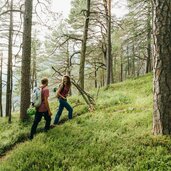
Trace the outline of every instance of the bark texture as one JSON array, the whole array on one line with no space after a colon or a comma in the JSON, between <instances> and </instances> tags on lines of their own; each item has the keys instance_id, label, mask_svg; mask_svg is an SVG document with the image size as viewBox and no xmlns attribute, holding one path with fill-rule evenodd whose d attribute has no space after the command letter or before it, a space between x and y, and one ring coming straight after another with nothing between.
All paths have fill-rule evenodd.
<instances>
[{"instance_id":1,"label":"bark texture","mask_svg":"<svg viewBox=\"0 0 171 171\"><path fill-rule=\"evenodd\" d=\"M113 83L113 60L111 50L112 52L111 39L111 0L103 0L106 16L106 26L107 24L106 31L107 29L106 38L106 44L107 48L106 55L106 85L108 85L112 83Z\"/></svg>"},{"instance_id":2,"label":"bark texture","mask_svg":"<svg viewBox=\"0 0 171 171\"><path fill-rule=\"evenodd\" d=\"M153 124L153 132L155 135L158 134L171 134L171 1L169 0L153 0L153 7L154 11L153 16L153 24L154 46L154 95L154 99Z\"/></svg>"},{"instance_id":3,"label":"bark texture","mask_svg":"<svg viewBox=\"0 0 171 171\"><path fill-rule=\"evenodd\" d=\"M32 0L25 0L25 5L24 22L23 40L22 58L21 78L21 101L20 114L20 118L22 121L26 119L27 119L27 115L26 111L30 104L30 86L31 88L30 81L31 80L30 78L31 72L30 74L31 52L31 35L32 17Z\"/></svg>"},{"instance_id":4,"label":"bark texture","mask_svg":"<svg viewBox=\"0 0 171 171\"><path fill-rule=\"evenodd\" d=\"M86 17L84 27L83 39L82 43L81 52L80 67L79 72L79 79L81 88L84 90L84 75L85 63L86 49L86 45L88 34L89 19L90 15L90 2L92 1L88 0L87 1Z\"/></svg>"},{"instance_id":5,"label":"bark texture","mask_svg":"<svg viewBox=\"0 0 171 171\"><path fill-rule=\"evenodd\" d=\"M11 0L10 5L10 16L9 33L8 52L8 56L7 73L7 84L6 88L7 86L6 95L6 116L8 116L8 122L11 123L11 117L12 101L12 50L13 52L12 48L13 34L13 11L12 13L13 7L13 0Z\"/></svg>"}]
</instances>

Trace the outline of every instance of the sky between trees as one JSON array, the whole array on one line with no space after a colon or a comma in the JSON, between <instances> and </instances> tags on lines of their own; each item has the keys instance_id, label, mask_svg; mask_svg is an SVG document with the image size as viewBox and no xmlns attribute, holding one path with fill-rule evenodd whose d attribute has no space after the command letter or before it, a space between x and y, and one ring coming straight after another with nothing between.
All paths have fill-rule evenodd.
<instances>
[{"instance_id":1,"label":"sky between trees","mask_svg":"<svg viewBox=\"0 0 171 171\"><path fill-rule=\"evenodd\" d=\"M71 6L71 0L53 0L52 6L52 10L54 10L54 12L60 12L62 13L64 18L68 18L67 17L69 14ZM122 1L116 0L112 0L112 13L118 17L118 18L122 17L126 14L128 13L127 4L127 0L120 0Z\"/></svg>"}]
</instances>

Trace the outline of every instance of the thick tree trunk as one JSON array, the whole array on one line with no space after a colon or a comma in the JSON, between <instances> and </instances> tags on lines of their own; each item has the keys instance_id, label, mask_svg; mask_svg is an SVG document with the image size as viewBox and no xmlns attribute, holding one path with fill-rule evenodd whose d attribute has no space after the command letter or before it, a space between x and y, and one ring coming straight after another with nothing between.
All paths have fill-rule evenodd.
<instances>
[{"instance_id":1,"label":"thick tree trunk","mask_svg":"<svg viewBox=\"0 0 171 171\"><path fill-rule=\"evenodd\" d=\"M86 49L86 45L88 34L89 21L90 11L90 0L87 0L87 3L86 16L84 27L83 39L82 43L81 52L80 62L79 75L80 86L84 91L84 73L85 65Z\"/></svg>"},{"instance_id":2,"label":"thick tree trunk","mask_svg":"<svg viewBox=\"0 0 171 171\"><path fill-rule=\"evenodd\" d=\"M26 118L27 120L27 115L26 111L30 104L30 78L31 72L30 72L31 54L31 37L32 19L32 0L25 0L25 6L24 23L23 40L22 58L21 76L21 101L20 114L20 118L23 122Z\"/></svg>"},{"instance_id":3,"label":"thick tree trunk","mask_svg":"<svg viewBox=\"0 0 171 171\"><path fill-rule=\"evenodd\" d=\"M111 44L111 0L103 0L105 9L106 16L107 32L107 42L106 40L107 47L106 60L107 58L106 65L106 85L108 85L112 83L113 83L113 60L111 52L112 51Z\"/></svg>"},{"instance_id":4,"label":"thick tree trunk","mask_svg":"<svg viewBox=\"0 0 171 171\"><path fill-rule=\"evenodd\" d=\"M7 74L7 83L6 98L6 116L10 117L9 118L8 120L10 124L11 122L11 116L12 100L12 48L13 32L13 11L12 13L13 7L13 0L11 0L10 9L11 10L10 13L10 19L9 34L8 52L8 59Z\"/></svg>"},{"instance_id":5,"label":"thick tree trunk","mask_svg":"<svg viewBox=\"0 0 171 171\"><path fill-rule=\"evenodd\" d=\"M153 130L154 134L171 134L171 7L171 1L169 0L153 0L154 14L153 22L154 26L153 30L154 38L154 101L153 122Z\"/></svg>"}]
</instances>

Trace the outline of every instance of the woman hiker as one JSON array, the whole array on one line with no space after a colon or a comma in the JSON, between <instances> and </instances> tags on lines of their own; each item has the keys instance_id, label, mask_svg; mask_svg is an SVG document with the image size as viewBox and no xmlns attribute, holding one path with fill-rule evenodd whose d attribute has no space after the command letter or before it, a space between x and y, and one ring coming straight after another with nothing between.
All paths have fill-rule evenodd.
<instances>
[{"instance_id":1,"label":"woman hiker","mask_svg":"<svg viewBox=\"0 0 171 171\"><path fill-rule=\"evenodd\" d=\"M70 77L66 75L64 75L62 81L62 82L57 91L56 97L58 98L59 103L59 107L55 117L54 122L52 126L53 127L58 124L60 117L64 108L66 108L68 112L68 118L71 119L72 119L73 108L70 105L67 101L67 97L71 87L71 84Z\"/></svg>"}]
</instances>

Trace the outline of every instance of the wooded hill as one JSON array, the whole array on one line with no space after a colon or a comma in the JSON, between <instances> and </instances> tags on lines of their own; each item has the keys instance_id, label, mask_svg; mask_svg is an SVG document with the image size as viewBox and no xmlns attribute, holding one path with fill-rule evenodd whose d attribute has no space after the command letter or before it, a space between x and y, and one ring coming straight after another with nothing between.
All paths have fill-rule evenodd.
<instances>
[{"instance_id":1,"label":"wooded hill","mask_svg":"<svg viewBox=\"0 0 171 171\"><path fill-rule=\"evenodd\" d=\"M74 81L84 92L84 98L89 107L93 109L92 103L95 103L89 94L89 89L109 86L114 83L121 82L129 78L134 78L149 73L153 71L153 134L158 135L171 135L171 79L171 55L171 25L171 0L141 0L127 0L123 1L113 0L70 0L71 9L68 17L64 19L59 13L52 11L52 0L32 1L34 0L0 0L0 19L2 28L0 32L0 116L8 116L8 123L12 123L12 117L11 112L17 108L20 110L20 120L24 122L29 120L27 113L30 103L31 92L33 89L36 80L41 80L42 77L48 77L50 85L55 85L61 81L61 75L69 75ZM128 13L121 18L117 18L113 13L114 7L123 6L127 9ZM52 67L59 71L60 75L54 73ZM79 91L72 91L75 96Z\"/></svg>"},{"instance_id":2,"label":"wooded hill","mask_svg":"<svg viewBox=\"0 0 171 171\"><path fill-rule=\"evenodd\" d=\"M66 121L67 115L65 112L63 115L63 121L60 125L46 133L39 131L34 139L30 142L25 135L28 132L31 125L27 125L18 124L18 114L15 115L14 121L12 124L2 127L0 133L0 140L1 150L10 143L15 143L15 141L22 141L22 136L24 142L18 144L5 154L0 161L0 170L5 171L21 170L28 171L38 171L46 170L51 171L64 170L75 171L80 170L84 171L88 170L97 171L112 170L121 171L136 170L134 171L144 170L153 171L170 170L171 166L170 162L171 156L170 152L171 148L171 144L170 137L164 136L154 136L151 134L152 128L152 75L148 73L148 75L134 79L131 79L121 83L113 84L107 88L101 88L98 94L96 108L93 112L88 112L86 105L80 105L74 108L74 118L70 122ZM78 97L71 97L69 100L73 106ZM57 102L50 104L55 113ZM42 120L39 129L43 126L44 122ZM1 120L0 123L5 125L6 122ZM97 91L93 91L92 94L97 95Z\"/></svg>"}]
</instances>

